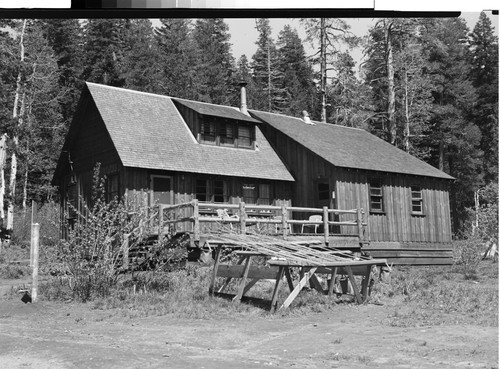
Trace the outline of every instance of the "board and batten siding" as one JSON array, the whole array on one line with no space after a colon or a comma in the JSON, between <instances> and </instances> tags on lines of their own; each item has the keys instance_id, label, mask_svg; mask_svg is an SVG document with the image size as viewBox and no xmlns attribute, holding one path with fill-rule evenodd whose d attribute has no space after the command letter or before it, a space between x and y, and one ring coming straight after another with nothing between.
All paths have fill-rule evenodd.
<instances>
[{"instance_id":1,"label":"board and batten siding","mask_svg":"<svg viewBox=\"0 0 500 369\"><path fill-rule=\"evenodd\" d=\"M366 171L338 168L336 188L337 198L339 208L346 209L356 206L363 208L367 214L368 226L368 233L371 241L381 241L423 243L450 243L452 238L451 230L449 198L447 181L438 179L389 173L379 173ZM370 212L369 182L372 178L381 180L383 188L383 196L384 212L380 213ZM411 201L411 186L420 186L422 193L423 214L412 214ZM347 227L342 231L348 233Z\"/></svg>"},{"instance_id":2,"label":"board and batten siding","mask_svg":"<svg viewBox=\"0 0 500 369\"><path fill-rule=\"evenodd\" d=\"M370 241L377 241L411 243L450 243L452 238L449 193L449 181L443 179L355 169L337 167L274 128L266 126L264 134L296 180L293 186L293 206L318 207L317 180L328 180L331 192L335 191L335 198L332 202L336 208L344 210L363 208L368 224L367 231ZM370 178L380 178L383 183L383 192L384 214L370 213L369 190L369 182ZM422 187L423 215L411 215L411 189L412 185ZM340 234L355 235L357 231L354 227L341 226ZM353 215L341 215L338 220L353 220ZM306 219L307 214L296 214L296 218Z\"/></svg>"}]
</instances>

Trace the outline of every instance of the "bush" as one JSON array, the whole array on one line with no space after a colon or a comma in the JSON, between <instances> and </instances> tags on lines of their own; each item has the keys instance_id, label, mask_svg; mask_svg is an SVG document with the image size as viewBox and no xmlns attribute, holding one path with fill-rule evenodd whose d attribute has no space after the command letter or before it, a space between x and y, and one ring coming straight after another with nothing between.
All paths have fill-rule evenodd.
<instances>
[{"instance_id":1,"label":"bush","mask_svg":"<svg viewBox=\"0 0 500 369\"><path fill-rule=\"evenodd\" d=\"M477 270L481 260L482 240L478 234L469 234L464 239L455 241L453 246L454 258L454 262L457 267L464 275L466 279L477 279Z\"/></svg>"}]
</instances>

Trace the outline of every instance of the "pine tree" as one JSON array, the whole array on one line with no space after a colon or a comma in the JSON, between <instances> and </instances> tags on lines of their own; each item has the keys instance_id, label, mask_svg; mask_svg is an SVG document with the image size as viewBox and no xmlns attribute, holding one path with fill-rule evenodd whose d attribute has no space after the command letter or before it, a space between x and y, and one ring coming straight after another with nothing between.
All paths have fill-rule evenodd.
<instances>
[{"instance_id":1,"label":"pine tree","mask_svg":"<svg viewBox=\"0 0 500 369\"><path fill-rule=\"evenodd\" d=\"M158 63L159 57L158 49L154 40L154 34L152 25L150 19L126 19L123 29L123 42L122 57L120 63L121 78L123 79L124 83L123 87L146 92L154 92L158 91L159 73L159 67Z\"/></svg>"},{"instance_id":2,"label":"pine tree","mask_svg":"<svg viewBox=\"0 0 500 369\"><path fill-rule=\"evenodd\" d=\"M81 77L83 66L83 48L82 29L79 20L75 19L41 19L42 25L43 33L49 45L55 54L59 71L59 77L58 84L60 89L64 91L64 95L60 98L62 115L67 127L72 120L83 85Z\"/></svg>"},{"instance_id":3,"label":"pine tree","mask_svg":"<svg viewBox=\"0 0 500 369\"><path fill-rule=\"evenodd\" d=\"M472 118L481 131L482 135L481 142L481 148L484 153L484 165L483 169L485 181L498 181L498 70L498 38L494 35L494 31L490 20L484 12L481 12L479 19L470 36L469 46L470 52L470 62L472 66L470 73L470 77L476 90L477 96L472 114Z\"/></svg>"},{"instance_id":4,"label":"pine tree","mask_svg":"<svg viewBox=\"0 0 500 369\"><path fill-rule=\"evenodd\" d=\"M117 19L88 19L84 26L84 67L82 77L85 81L95 82L118 87L122 87L124 82L120 68L123 47L125 46L124 35L125 21Z\"/></svg>"},{"instance_id":5,"label":"pine tree","mask_svg":"<svg viewBox=\"0 0 500 369\"><path fill-rule=\"evenodd\" d=\"M214 18L212 19L199 19L196 21L193 33L197 46L198 53L197 58L198 63L196 67L196 78L199 82L198 96L198 100L218 104L228 104L230 98L230 87L233 82L234 60L230 50L228 27L226 23L221 18Z\"/></svg>"},{"instance_id":6,"label":"pine tree","mask_svg":"<svg viewBox=\"0 0 500 369\"><path fill-rule=\"evenodd\" d=\"M251 67L253 72L253 81L259 92L255 95L254 100L256 109L268 111L281 111L278 107L279 102L283 101L283 89L279 89L281 84L282 86L284 77L279 68L279 57L276 46L271 36L272 30L266 17L261 19L256 19L256 28L259 33L259 37L256 43L258 47L255 53L252 57Z\"/></svg>"},{"instance_id":7,"label":"pine tree","mask_svg":"<svg viewBox=\"0 0 500 369\"><path fill-rule=\"evenodd\" d=\"M471 81L468 76L470 68L467 58L467 36L468 30L464 20L460 18L445 18L437 20L426 29L427 42L425 47L429 57L430 73L433 77L432 106L430 123L432 128L427 143L432 149L429 160L433 164L456 178L451 194L452 211L455 231L463 228L464 216L464 208L473 206L474 192L482 184L481 167L482 153L479 146L481 136L480 129L467 118L471 113L475 97L475 92Z\"/></svg>"},{"instance_id":8,"label":"pine tree","mask_svg":"<svg viewBox=\"0 0 500 369\"><path fill-rule=\"evenodd\" d=\"M307 39L314 47L317 45L317 52L313 55L312 62L319 65L320 72L318 77L319 81L320 105L320 110L319 114L322 122L326 122L327 114L328 76L328 72L333 70L335 72L333 65L342 49L346 45L350 47L357 45L360 40L350 31L350 27L344 20L336 18L312 18L308 19L301 19L302 24L306 27Z\"/></svg>"},{"instance_id":9,"label":"pine tree","mask_svg":"<svg viewBox=\"0 0 500 369\"><path fill-rule=\"evenodd\" d=\"M282 113L294 116L300 116L303 110L310 112L314 111L315 101L315 87L313 79L313 71L309 62L307 61L304 48L296 30L291 28L288 24L284 28L279 34L277 44L278 48L279 62L278 67L283 77L281 81L280 90L284 91L281 101L277 101L277 107Z\"/></svg>"},{"instance_id":10,"label":"pine tree","mask_svg":"<svg viewBox=\"0 0 500 369\"><path fill-rule=\"evenodd\" d=\"M155 30L155 37L158 49L158 64L159 71L158 76L158 93L160 93L183 98L194 99L198 98L198 91L199 79L197 75L198 56L197 45L193 38L191 20L185 19L160 19L162 26Z\"/></svg>"}]
</instances>

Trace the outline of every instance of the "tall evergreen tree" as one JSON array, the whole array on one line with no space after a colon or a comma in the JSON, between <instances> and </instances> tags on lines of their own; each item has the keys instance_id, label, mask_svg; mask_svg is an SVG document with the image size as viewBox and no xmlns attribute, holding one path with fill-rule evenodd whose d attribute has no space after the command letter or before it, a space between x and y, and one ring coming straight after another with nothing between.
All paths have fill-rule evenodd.
<instances>
[{"instance_id":1,"label":"tall evergreen tree","mask_svg":"<svg viewBox=\"0 0 500 369\"><path fill-rule=\"evenodd\" d=\"M161 19L161 27L155 30L155 38L158 46L158 66L159 70L158 85L158 93L185 98L194 99L198 98L199 75L197 76L198 55L197 45L193 37L191 20L185 19Z\"/></svg>"},{"instance_id":2,"label":"tall evergreen tree","mask_svg":"<svg viewBox=\"0 0 500 369\"><path fill-rule=\"evenodd\" d=\"M83 84L81 77L83 66L83 48L82 29L79 20L75 19L41 19L43 32L49 45L55 53L56 58L59 71L59 79L57 83L64 94L61 98L61 111L67 126L72 119Z\"/></svg>"},{"instance_id":3,"label":"tall evergreen tree","mask_svg":"<svg viewBox=\"0 0 500 369\"><path fill-rule=\"evenodd\" d=\"M271 36L272 30L269 23L269 19L266 18L256 19L256 28L259 33L257 43L257 49L255 53L252 57L252 61L251 65L253 73L253 80L259 92L254 99L256 109L268 111L280 111L278 104L283 101L283 91L280 87L283 83L283 74L279 68L279 55L274 41Z\"/></svg>"},{"instance_id":4,"label":"tall evergreen tree","mask_svg":"<svg viewBox=\"0 0 500 369\"><path fill-rule=\"evenodd\" d=\"M314 111L315 105L315 95L316 91L313 79L313 70L306 58L305 50L296 30L291 28L288 24L284 28L279 34L277 44L278 47L279 61L278 67L283 76L280 88L283 92L281 101L277 101L277 107L282 113L294 116L300 116L301 112L305 110L309 112Z\"/></svg>"},{"instance_id":5,"label":"tall evergreen tree","mask_svg":"<svg viewBox=\"0 0 500 369\"><path fill-rule=\"evenodd\" d=\"M446 18L437 20L427 28L427 39L426 50L429 54L430 70L433 79L431 128L428 144L432 147L430 161L432 163L456 178L451 195L452 211L455 231L461 229L464 221L464 209L473 205L474 192L482 182L481 173L481 165L482 153L479 147L481 134L477 126L468 119L475 99L475 92L469 77L470 66L466 57L467 53L467 36L468 30L464 20L460 18Z\"/></svg>"},{"instance_id":6,"label":"tall evergreen tree","mask_svg":"<svg viewBox=\"0 0 500 369\"><path fill-rule=\"evenodd\" d=\"M485 13L481 12L479 19L470 36L469 46L470 50L470 60L471 64L470 77L475 88L477 95L472 114L472 118L481 131L482 135L481 142L481 148L484 153L484 165L483 169L485 182L498 181L498 67L498 39L494 34L492 23Z\"/></svg>"},{"instance_id":7,"label":"tall evergreen tree","mask_svg":"<svg viewBox=\"0 0 500 369\"><path fill-rule=\"evenodd\" d=\"M333 65L342 49L346 45L350 47L357 45L360 40L350 31L350 27L343 19L333 18L309 18L300 20L305 27L307 35L307 39L313 46L317 48L317 52L313 56L311 61L315 64L319 64L319 74L317 79L319 80L320 106L319 116L322 122L326 122L327 114L327 103L329 71L335 71Z\"/></svg>"},{"instance_id":8,"label":"tall evergreen tree","mask_svg":"<svg viewBox=\"0 0 500 369\"><path fill-rule=\"evenodd\" d=\"M211 18L209 19L199 19L196 21L193 33L194 39L197 43L198 57L199 62L196 68L196 78L200 83L198 91L198 100L219 104L228 104L230 97L230 87L233 82L234 60L230 50L228 27L226 23L220 18Z\"/></svg>"},{"instance_id":9,"label":"tall evergreen tree","mask_svg":"<svg viewBox=\"0 0 500 369\"><path fill-rule=\"evenodd\" d=\"M125 21L117 19L88 19L84 26L84 66L82 78L87 81L119 87L123 87L124 81L120 67L123 47L124 49Z\"/></svg>"}]
</instances>

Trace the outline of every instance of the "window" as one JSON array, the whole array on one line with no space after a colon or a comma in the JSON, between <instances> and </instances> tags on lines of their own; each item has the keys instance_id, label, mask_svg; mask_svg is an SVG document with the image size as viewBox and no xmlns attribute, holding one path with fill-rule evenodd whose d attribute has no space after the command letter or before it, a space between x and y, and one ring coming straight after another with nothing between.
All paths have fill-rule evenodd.
<instances>
[{"instance_id":1,"label":"window","mask_svg":"<svg viewBox=\"0 0 500 369\"><path fill-rule=\"evenodd\" d=\"M373 179L369 181L370 208L370 212L379 213L384 213L383 194L383 187L381 181L378 179Z\"/></svg>"},{"instance_id":2,"label":"window","mask_svg":"<svg viewBox=\"0 0 500 369\"><path fill-rule=\"evenodd\" d=\"M229 199L227 181L222 180L200 179L196 179L196 187L195 191L196 197L199 201L206 202L226 203L229 202Z\"/></svg>"},{"instance_id":3,"label":"window","mask_svg":"<svg viewBox=\"0 0 500 369\"><path fill-rule=\"evenodd\" d=\"M250 130L250 126L244 125L239 125L238 128L238 147L252 147L252 134Z\"/></svg>"},{"instance_id":4,"label":"window","mask_svg":"<svg viewBox=\"0 0 500 369\"><path fill-rule=\"evenodd\" d=\"M259 192L258 205L270 205L271 201L270 189L270 185L268 184L259 184Z\"/></svg>"},{"instance_id":5,"label":"window","mask_svg":"<svg viewBox=\"0 0 500 369\"><path fill-rule=\"evenodd\" d=\"M329 200L330 198L330 196L329 183L318 183L318 200L322 201L323 200Z\"/></svg>"},{"instance_id":6,"label":"window","mask_svg":"<svg viewBox=\"0 0 500 369\"><path fill-rule=\"evenodd\" d=\"M420 186L411 186L411 210L412 214L419 214L419 215L423 214L423 205L422 190Z\"/></svg>"},{"instance_id":7,"label":"window","mask_svg":"<svg viewBox=\"0 0 500 369\"><path fill-rule=\"evenodd\" d=\"M201 127L201 141L205 143L210 143L215 144L216 142L216 126L215 122L203 121L202 120Z\"/></svg>"},{"instance_id":8,"label":"window","mask_svg":"<svg viewBox=\"0 0 500 369\"><path fill-rule=\"evenodd\" d=\"M199 179L197 180L196 181L196 190L195 188L196 198L200 201L209 201L211 200L208 192L209 185L208 187L208 181L204 179Z\"/></svg>"},{"instance_id":9,"label":"window","mask_svg":"<svg viewBox=\"0 0 500 369\"><path fill-rule=\"evenodd\" d=\"M253 149L253 144L255 139L254 126L250 124L240 122L236 120L226 119L207 116L200 118L199 139L198 137L200 143L210 144L214 145L223 146Z\"/></svg>"},{"instance_id":10,"label":"window","mask_svg":"<svg viewBox=\"0 0 500 369\"><path fill-rule=\"evenodd\" d=\"M117 173L114 173L107 175L106 182L106 201L109 202L113 200L114 199L119 197L119 174Z\"/></svg>"},{"instance_id":11,"label":"window","mask_svg":"<svg viewBox=\"0 0 500 369\"><path fill-rule=\"evenodd\" d=\"M235 125L225 122L221 123L220 122L219 129L220 145L229 146L234 146L235 141L234 126Z\"/></svg>"},{"instance_id":12,"label":"window","mask_svg":"<svg viewBox=\"0 0 500 369\"><path fill-rule=\"evenodd\" d=\"M217 203L224 203L228 202L229 198L228 194L227 193L227 185L226 181L220 180L214 180L214 187L213 185L214 192L213 201Z\"/></svg>"},{"instance_id":13,"label":"window","mask_svg":"<svg viewBox=\"0 0 500 369\"><path fill-rule=\"evenodd\" d=\"M255 204L257 199L257 190L255 184L243 184L243 201L248 204Z\"/></svg>"}]
</instances>

